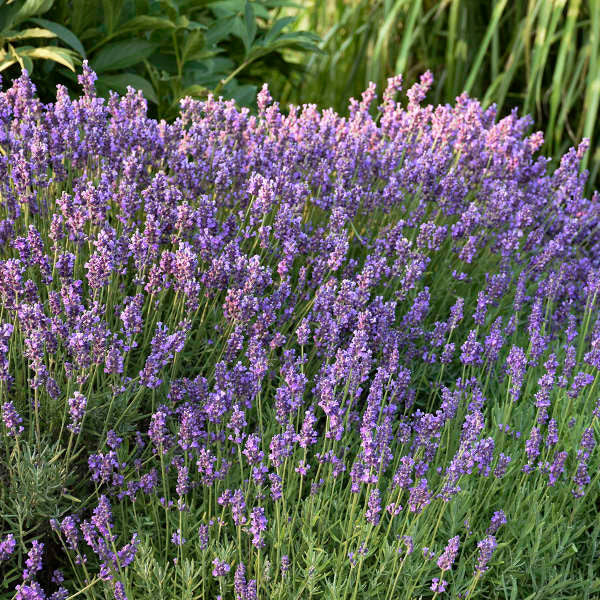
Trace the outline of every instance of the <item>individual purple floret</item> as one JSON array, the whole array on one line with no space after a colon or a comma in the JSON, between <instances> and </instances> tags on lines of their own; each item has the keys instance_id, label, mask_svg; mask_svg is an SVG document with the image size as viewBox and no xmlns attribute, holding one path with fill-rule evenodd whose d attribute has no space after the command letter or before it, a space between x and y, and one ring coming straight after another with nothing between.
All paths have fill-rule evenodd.
<instances>
[{"instance_id":1,"label":"individual purple floret","mask_svg":"<svg viewBox=\"0 0 600 600\"><path fill-rule=\"evenodd\" d=\"M494 470L494 476L498 479L503 478L506 473L508 466L512 460L512 457L506 455L501 452L499 455L497 464Z\"/></svg>"},{"instance_id":2,"label":"individual purple floret","mask_svg":"<svg viewBox=\"0 0 600 600\"><path fill-rule=\"evenodd\" d=\"M122 582L118 581L115 582L114 592L114 596L115 600L127 600L126 591L125 593L125 588Z\"/></svg>"},{"instance_id":3,"label":"individual purple floret","mask_svg":"<svg viewBox=\"0 0 600 600\"><path fill-rule=\"evenodd\" d=\"M12 402L7 400L2 406L2 418L7 434L11 437L15 437L24 431L24 427L20 424L24 421L17 412Z\"/></svg>"},{"instance_id":4,"label":"individual purple floret","mask_svg":"<svg viewBox=\"0 0 600 600\"><path fill-rule=\"evenodd\" d=\"M524 351L518 346L513 346L510 351L506 361L506 367L508 375L511 377L511 384L510 393L514 402L516 402L519 398L527 364L527 360Z\"/></svg>"},{"instance_id":5,"label":"individual purple floret","mask_svg":"<svg viewBox=\"0 0 600 600\"><path fill-rule=\"evenodd\" d=\"M16 586L16 591L15 600L46 600L47 597L43 589L40 584L34 581L35 582L24 583Z\"/></svg>"},{"instance_id":6,"label":"individual purple floret","mask_svg":"<svg viewBox=\"0 0 600 600\"><path fill-rule=\"evenodd\" d=\"M245 566L241 561L235 571L234 582L234 586L235 600L246 600L247 590L247 583L245 575Z\"/></svg>"},{"instance_id":7,"label":"individual purple floret","mask_svg":"<svg viewBox=\"0 0 600 600\"><path fill-rule=\"evenodd\" d=\"M460 544L460 536L455 536L449 540L448 544L443 552L438 559L437 562L438 567L443 571L450 570L457 556Z\"/></svg>"},{"instance_id":8,"label":"individual purple floret","mask_svg":"<svg viewBox=\"0 0 600 600\"><path fill-rule=\"evenodd\" d=\"M267 519L265 516L264 508L260 507L254 507L250 514L250 523L249 532L252 536L252 543L255 547L260 548L264 547L265 544L264 539L262 534L266 531L267 525Z\"/></svg>"},{"instance_id":9,"label":"individual purple floret","mask_svg":"<svg viewBox=\"0 0 600 600\"><path fill-rule=\"evenodd\" d=\"M36 576L35 574L42 569L42 559L44 544L35 540L33 540L31 548L28 553L28 557L25 563L26 567L23 573L23 578L26 582L31 580Z\"/></svg>"},{"instance_id":10,"label":"individual purple floret","mask_svg":"<svg viewBox=\"0 0 600 600\"><path fill-rule=\"evenodd\" d=\"M587 460L590 456L596 446L596 442L593 428L588 427L583 432L580 444L580 448L577 454L582 457L583 460Z\"/></svg>"},{"instance_id":11,"label":"individual purple floret","mask_svg":"<svg viewBox=\"0 0 600 600\"><path fill-rule=\"evenodd\" d=\"M373 525L377 525L379 523L381 510L381 505L380 494L379 489L375 488L371 492L368 503L368 507L365 514L365 517L368 522Z\"/></svg>"},{"instance_id":12,"label":"individual purple floret","mask_svg":"<svg viewBox=\"0 0 600 600\"><path fill-rule=\"evenodd\" d=\"M64 536L70 549L75 550L77 549L78 538L79 536L77 526L75 520L72 516L68 515L63 520L60 525L60 530Z\"/></svg>"},{"instance_id":13,"label":"individual purple floret","mask_svg":"<svg viewBox=\"0 0 600 600\"><path fill-rule=\"evenodd\" d=\"M431 583L430 590L437 593L442 593L446 590L447 582L446 580L441 579L437 578L433 578Z\"/></svg>"},{"instance_id":14,"label":"individual purple floret","mask_svg":"<svg viewBox=\"0 0 600 600\"><path fill-rule=\"evenodd\" d=\"M112 525L112 512L110 503L105 495L101 495L97 505L93 512L93 515L91 520L93 524L98 530L100 534L108 540L113 539L113 534L111 533Z\"/></svg>"},{"instance_id":15,"label":"individual purple floret","mask_svg":"<svg viewBox=\"0 0 600 600\"><path fill-rule=\"evenodd\" d=\"M290 565L290 560L288 555L282 555L280 568L281 570L282 576L285 576L288 571L289 571Z\"/></svg>"},{"instance_id":16,"label":"individual purple floret","mask_svg":"<svg viewBox=\"0 0 600 600\"><path fill-rule=\"evenodd\" d=\"M16 541L13 534L9 534L0 541L0 561L4 561L8 559L13 553L16 547Z\"/></svg>"},{"instance_id":17,"label":"individual purple floret","mask_svg":"<svg viewBox=\"0 0 600 600\"><path fill-rule=\"evenodd\" d=\"M547 485L551 487L555 485L559 477L564 471L565 464L568 457L568 451L561 451L556 453L555 454L554 459L551 465L548 466L547 469L549 480Z\"/></svg>"},{"instance_id":18,"label":"individual purple floret","mask_svg":"<svg viewBox=\"0 0 600 600\"><path fill-rule=\"evenodd\" d=\"M200 544L200 549L205 551L208 547L209 537L209 525L201 525L198 530L198 536Z\"/></svg>"},{"instance_id":19,"label":"individual purple floret","mask_svg":"<svg viewBox=\"0 0 600 600\"><path fill-rule=\"evenodd\" d=\"M490 525L486 531L487 535L492 535L496 533L501 526L507 523L506 515L503 510L499 510L494 513L491 519Z\"/></svg>"},{"instance_id":20,"label":"individual purple floret","mask_svg":"<svg viewBox=\"0 0 600 600\"><path fill-rule=\"evenodd\" d=\"M214 567L211 574L215 577L221 577L226 575L230 572L231 567L227 562L219 560L218 558L214 558L212 562Z\"/></svg>"},{"instance_id":21,"label":"individual purple floret","mask_svg":"<svg viewBox=\"0 0 600 600\"><path fill-rule=\"evenodd\" d=\"M85 415L87 404L87 398L82 394L78 392L74 392L73 396L68 400L69 408L69 413L72 421L67 426L68 430L77 435L81 429L81 424Z\"/></svg>"},{"instance_id":22,"label":"individual purple floret","mask_svg":"<svg viewBox=\"0 0 600 600\"><path fill-rule=\"evenodd\" d=\"M171 541L174 545L179 546L181 546L185 544L186 540L182 535L180 529L178 529L172 534L171 539Z\"/></svg>"},{"instance_id":23,"label":"individual purple floret","mask_svg":"<svg viewBox=\"0 0 600 600\"><path fill-rule=\"evenodd\" d=\"M524 466L522 470L525 472L530 472L533 468L532 466L535 460L540 455L540 446L542 441L542 437L538 427L532 427L529 438L527 440L525 446L525 452L528 458L528 464Z\"/></svg>"},{"instance_id":24,"label":"individual purple floret","mask_svg":"<svg viewBox=\"0 0 600 600\"><path fill-rule=\"evenodd\" d=\"M430 503L432 494L428 487L427 479L423 478L414 486L410 489L410 493L408 505L411 512L418 514Z\"/></svg>"},{"instance_id":25,"label":"individual purple floret","mask_svg":"<svg viewBox=\"0 0 600 600\"><path fill-rule=\"evenodd\" d=\"M497 545L496 538L492 535L487 535L484 539L477 543L477 547L479 550L479 554L475 569L475 574L478 576L485 572L488 568L488 564Z\"/></svg>"},{"instance_id":26,"label":"individual purple floret","mask_svg":"<svg viewBox=\"0 0 600 600\"><path fill-rule=\"evenodd\" d=\"M585 494L585 487L591 482L591 478L589 474L587 462L583 461L579 461L575 474L573 477L573 482L575 483L576 487L572 489L572 493L575 498L582 498Z\"/></svg>"},{"instance_id":27,"label":"individual purple floret","mask_svg":"<svg viewBox=\"0 0 600 600\"><path fill-rule=\"evenodd\" d=\"M477 334L475 330L471 330L467 338L467 339L461 347L461 362L465 365L479 365L483 364L483 347L477 340Z\"/></svg>"}]
</instances>

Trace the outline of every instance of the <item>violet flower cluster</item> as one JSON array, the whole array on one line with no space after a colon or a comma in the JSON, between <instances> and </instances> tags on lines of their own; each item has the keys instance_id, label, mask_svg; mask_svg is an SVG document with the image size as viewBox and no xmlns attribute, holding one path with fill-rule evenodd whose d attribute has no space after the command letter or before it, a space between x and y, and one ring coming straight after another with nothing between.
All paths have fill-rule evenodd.
<instances>
[{"instance_id":1,"label":"violet flower cluster","mask_svg":"<svg viewBox=\"0 0 600 600\"><path fill-rule=\"evenodd\" d=\"M14 530L14 520L0 516L0 573L21 600L67 597L62 578L53 593L44 571L59 561L74 591L123 599L154 595L146 573L163 573L177 583L195 577L204 597L267 598L288 586L297 593L340 582L339 597L368 597L369 571L389 595L458 594L485 583L519 514L506 498L538 490L563 511L585 511L597 494L597 402L600 359L600 197L584 198L585 173L578 172L587 141L566 153L555 170L537 153L543 142L540 132L526 135L532 120L514 112L503 118L463 93L452 107L423 105L432 78L428 72L407 93L407 106L395 99L403 80L392 78L377 107L374 85L350 103L347 117L309 105L283 110L263 87L256 116L224 99L182 100L180 115L173 123L148 119L146 100L136 91L104 100L95 94L95 75L84 62L81 97L72 99L60 85L53 103L43 105L26 73L0 94L0 341L1 451L8 465L23 465L25 449L56 443L65 450L55 460L65 467L59 502L45 521ZM464 587L454 582L456 562L469 560ZM46 567L43 548L63 549ZM471 513L451 512L469 499ZM319 568L340 569L336 575L319 576ZM7 477L17 487L18 468Z\"/></svg>"}]
</instances>

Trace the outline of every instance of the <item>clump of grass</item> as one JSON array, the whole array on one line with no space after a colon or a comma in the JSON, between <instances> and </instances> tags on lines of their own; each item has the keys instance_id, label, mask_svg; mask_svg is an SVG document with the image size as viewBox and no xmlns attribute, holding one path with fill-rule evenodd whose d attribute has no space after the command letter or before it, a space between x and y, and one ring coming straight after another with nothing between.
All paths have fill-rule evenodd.
<instances>
[{"instance_id":1,"label":"clump of grass","mask_svg":"<svg viewBox=\"0 0 600 600\"><path fill-rule=\"evenodd\" d=\"M481 99L484 106L495 103L501 116L517 104L525 113L534 115L535 126L545 132L543 152L557 158L582 137L590 138L595 149L597 138L598 104L600 100L599 65L600 8L597 3L578 0L530 0L518 3L501 0L485 3L469 0L445 0L441 2L426 0L355 0L351 2L330 0L305 4L300 23L321 35L324 55L303 56L304 75L294 74L287 83L280 82L282 100L296 103L313 102L322 107L333 106L343 111L346 96L358 97L371 80L383 88L387 77L403 73L410 84L426 69L431 69L437 78L431 94L435 102L451 102L464 91ZM582 165L591 169L590 185L597 185L600 154L595 150L584 158Z\"/></svg>"}]
</instances>

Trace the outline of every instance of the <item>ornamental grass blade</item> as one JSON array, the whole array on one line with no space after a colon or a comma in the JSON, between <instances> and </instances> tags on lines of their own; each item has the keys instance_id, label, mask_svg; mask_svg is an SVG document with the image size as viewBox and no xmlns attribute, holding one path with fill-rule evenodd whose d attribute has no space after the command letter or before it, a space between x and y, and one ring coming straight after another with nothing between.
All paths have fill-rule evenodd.
<instances>
[{"instance_id":1,"label":"ornamental grass blade","mask_svg":"<svg viewBox=\"0 0 600 600\"><path fill-rule=\"evenodd\" d=\"M587 81L587 86L584 99L584 112L585 118L583 122L583 128L582 137L592 140L597 119L598 111L600 104L600 61L598 55L600 48L600 4L594 0L590 0L589 5L591 24L589 33L590 60ZM582 160L581 168L584 169L588 167L590 151L587 151Z\"/></svg>"},{"instance_id":2,"label":"ornamental grass blade","mask_svg":"<svg viewBox=\"0 0 600 600\"><path fill-rule=\"evenodd\" d=\"M491 19L477 54L470 71L469 75L464 86L464 90L470 93L473 87L475 80L479 76L481 67L488 50L494 31L496 31L503 16L508 0L500 0L494 7Z\"/></svg>"},{"instance_id":3,"label":"ornamental grass blade","mask_svg":"<svg viewBox=\"0 0 600 600\"><path fill-rule=\"evenodd\" d=\"M560 36L561 40L552 78L548 125L546 129L546 139L550 149L556 149L561 142L563 127L555 127L559 112L559 107L569 105L574 101L573 94L573 89L581 74L583 53L579 58L573 71L573 57L575 51L573 40L582 0L569 0L565 25ZM564 94L564 81L569 81L569 93ZM572 68L567 71L567 62Z\"/></svg>"}]
</instances>

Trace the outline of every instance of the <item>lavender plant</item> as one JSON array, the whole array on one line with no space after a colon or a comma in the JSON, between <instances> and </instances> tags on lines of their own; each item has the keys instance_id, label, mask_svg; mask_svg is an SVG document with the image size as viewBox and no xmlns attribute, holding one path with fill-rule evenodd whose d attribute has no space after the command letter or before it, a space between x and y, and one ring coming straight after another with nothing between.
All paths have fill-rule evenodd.
<instances>
[{"instance_id":1,"label":"lavender plant","mask_svg":"<svg viewBox=\"0 0 600 600\"><path fill-rule=\"evenodd\" d=\"M422 104L433 79L428 72L408 92L406 106L396 100L402 78L391 79L376 110L374 85L350 103L347 117L308 105L282 112L265 85L258 96L258 116L220 99L182 100L179 118L172 124L147 118L145 98L133 90L105 101L95 94L95 74L84 64L81 96L73 100L59 85L54 104L41 104L26 73L0 96L0 392L1 396L0 597L18 600L85 598L381 598L592 597L600 588L594 573L597 549L599 375L600 201L582 196L586 175L577 169L588 144L569 151L554 172L538 153L543 135L526 135L531 121L514 113L496 123L495 111L462 94L453 107Z\"/></svg>"}]
</instances>

